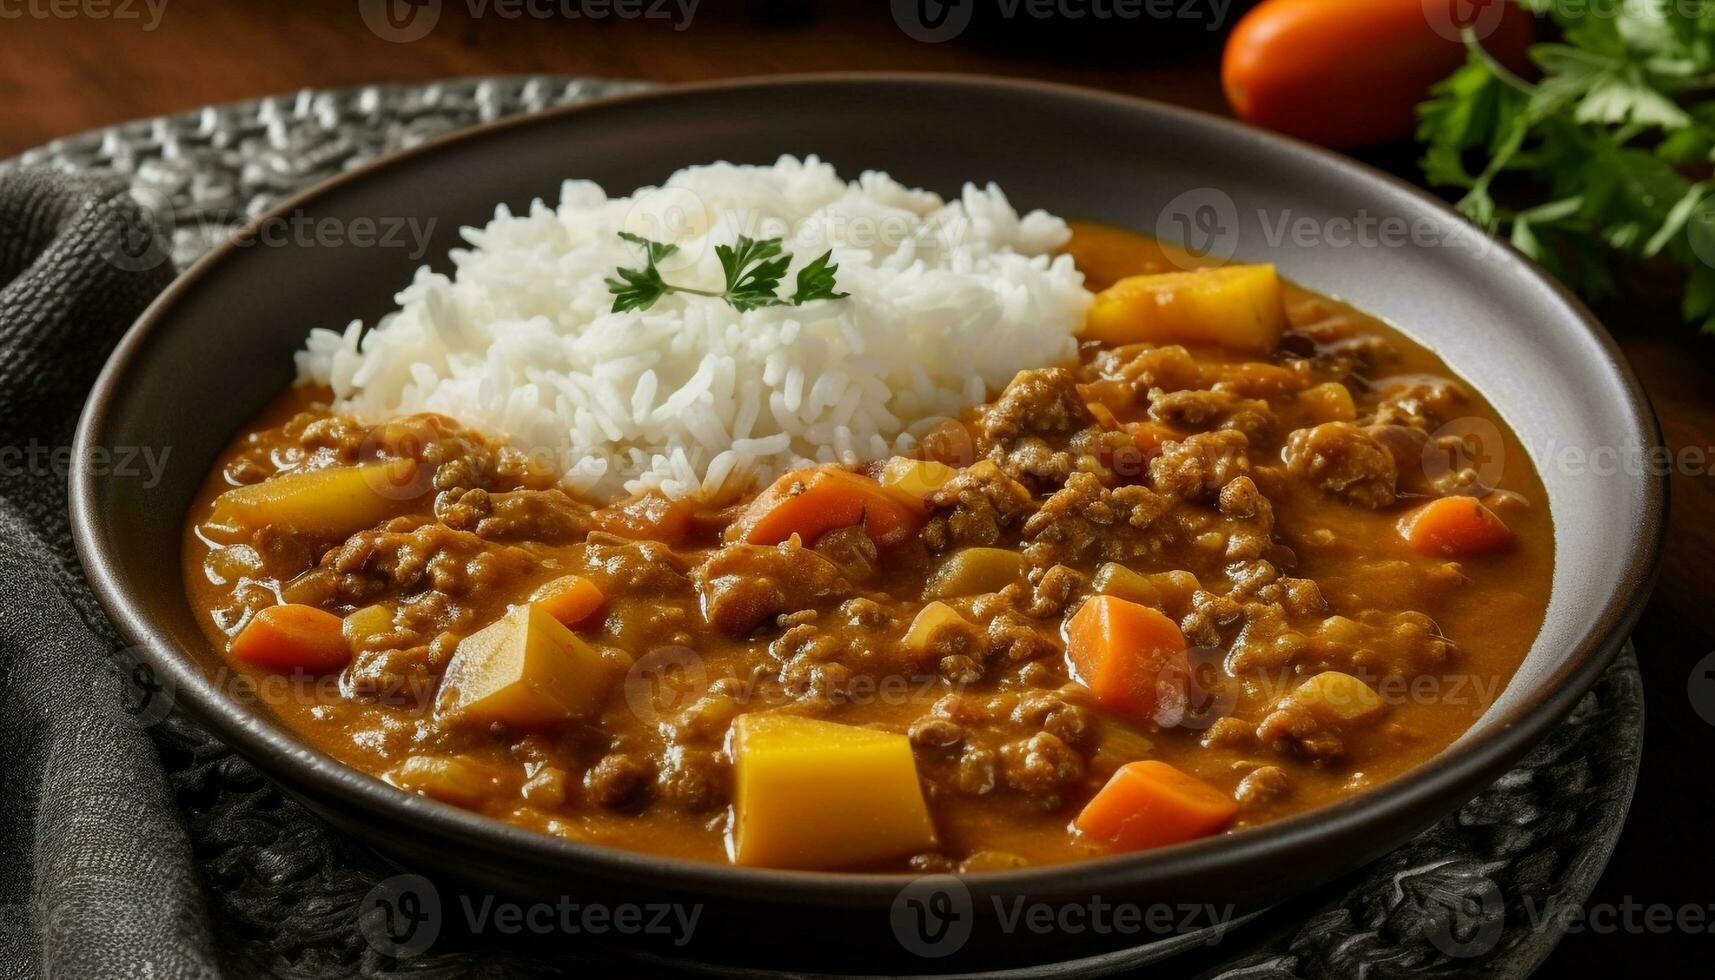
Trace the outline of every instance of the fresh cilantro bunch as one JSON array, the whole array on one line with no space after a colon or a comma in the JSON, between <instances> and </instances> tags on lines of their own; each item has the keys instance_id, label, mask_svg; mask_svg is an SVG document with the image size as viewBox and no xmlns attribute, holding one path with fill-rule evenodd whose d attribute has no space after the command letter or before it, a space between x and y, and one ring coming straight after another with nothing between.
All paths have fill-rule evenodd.
<instances>
[{"instance_id":1,"label":"fresh cilantro bunch","mask_svg":"<svg viewBox=\"0 0 1715 980\"><path fill-rule=\"evenodd\" d=\"M618 268L615 277L603 280L614 297L612 311L647 310L665 294L676 292L722 299L741 312L768 306L800 305L813 300L843 298L850 294L835 291L838 265L831 261L831 249L801 269L796 278L796 288L789 299L780 298L778 289L792 258L779 238L756 240L740 235L733 246L716 245L716 253L725 275L725 288L719 292L674 285L663 281L656 264L679 251L676 245L660 243L626 232L618 233L622 239L645 249L645 265L640 268Z\"/></svg>"},{"instance_id":2,"label":"fresh cilantro bunch","mask_svg":"<svg viewBox=\"0 0 1715 980\"><path fill-rule=\"evenodd\" d=\"M1715 333L1715 208L1710 179L1715 150L1715 24L1715 0L1514 0L1522 7L1552 19L1562 32L1563 43L1534 45L1529 54L1543 77L1529 83L1494 61L1468 33L1468 63L1434 89L1431 100L1420 106L1419 138L1427 144L1422 163L1429 183L1464 189L1459 210L1541 262L1564 281L1593 300L1613 293L1615 286L1609 267L1614 252L1640 259L1666 258L1686 271L1684 317Z\"/></svg>"}]
</instances>

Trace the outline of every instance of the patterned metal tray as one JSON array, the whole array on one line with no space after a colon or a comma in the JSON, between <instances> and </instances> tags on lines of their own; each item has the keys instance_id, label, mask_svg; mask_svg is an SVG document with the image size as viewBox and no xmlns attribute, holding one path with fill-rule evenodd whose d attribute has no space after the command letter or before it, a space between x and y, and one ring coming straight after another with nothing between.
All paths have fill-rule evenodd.
<instances>
[{"instance_id":1,"label":"patterned metal tray","mask_svg":"<svg viewBox=\"0 0 1715 980\"><path fill-rule=\"evenodd\" d=\"M1423 835L1366 868L1259 916L1210 943L1175 944L1166 963L1160 945L1031 974L1123 973L1150 962L1149 975L1254 980L1366 976L1523 977L1534 971L1561 937L1559 909L1585 901L1614 848L1632 795L1641 754L1643 705L1637 660L1630 646L1566 722L1513 771ZM123 175L171 233L173 261L180 269L291 194L376 157L463 127L644 87L638 82L534 76L467 79L426 85L314 90L144 120L61 139L0 164L0 173L20 165ZM233 963L274 974L301 976L545 976L587 970L670 975L689 969L736 973L695 964L629 960L622 967L586 950L520 952L505 940L454 937L406 959L391 957L363 938L358 913L377 882L392 873L377 857L335 835L197 725L175 716L154 729L206 878L215 928Z\"/></svg>"}]
</instances>

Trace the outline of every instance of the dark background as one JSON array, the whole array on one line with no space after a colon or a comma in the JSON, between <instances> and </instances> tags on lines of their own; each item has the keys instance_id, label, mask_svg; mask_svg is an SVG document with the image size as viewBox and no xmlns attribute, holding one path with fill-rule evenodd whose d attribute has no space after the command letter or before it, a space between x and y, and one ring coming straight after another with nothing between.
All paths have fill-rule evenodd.
<instances>
[{"instance_id":1,"label":"dark background","mask_svg":"<svg viewBox=\"0 0 1715 980\"><path fill-rule=\"evenodd\" d=\"M1003 0L975 0L970 28L946 43L921 43L899 27L886 1L701 0L688 29L676 31L669 20L503 17L492 0L482 16L471 16L483 0L443 0L436 29L412 43L388 43L365 27L357 0L310 0L293 4L168 0L153 31L143 0L110 0L118 17L54 16L48 0L6 0L0 16L0 158L88 128L215 103L296 90L384 81L421 82L461 75L524 73L583 74L673 82L741 75L848 70L954 71L1024 76L1103 88L1224 113L1218 78L1220 43L1246 1L1171 0L1179 16L1128 21L1002 16ZM1693 699L1715 718L1715 681L1693 668L1715 649L1715 589L1706 566L1715 553L1715 476L1678 474L1672 477L1672 524L1662 578L1635 634L1647 689L1648 721L1642 777L1626 833L1590 903L1715 907L1715 864L1707 831L1715 800L1706 769L1711 726L1698 715ZM1646 385L1672 449L1715 446L1715 341L1678 322L1673 285L1642 274L1624 306L1599 311ZM1599 971L1614 975L1708 975L1715 936L1588 930L1567 937L1543 971L1547 977ZM1401 145L1364 152L1362 159L1417 180L1414 149ZM1091 9L1089 2L1070 0L1062 8Z\"/></svg>"}]
</instances>

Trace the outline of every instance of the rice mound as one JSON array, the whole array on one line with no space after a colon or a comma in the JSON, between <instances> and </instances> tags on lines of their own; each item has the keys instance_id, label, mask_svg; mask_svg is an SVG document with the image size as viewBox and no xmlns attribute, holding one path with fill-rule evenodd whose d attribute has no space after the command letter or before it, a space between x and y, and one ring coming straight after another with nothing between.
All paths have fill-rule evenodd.
<instances>
[{"instance_id":1,"label":"rice mound","mask_svg":"<svg viewBox=\"0 0 1715 980\"><path fill-rule=\"evenodd\" d=\"M1070 256L1052 254L1070 235L1063 220L1038 210L1020 217L997 186L967 185L952 203L872 171L848 183L817 158L785 156L769 168L718 163L679 170L664 185L614 199L590 181L565 181L557 209L537 200L523 216L499 207L487 227L461 229L469 248L452 251L452 277L422 267L396 299L400 307L369 329L356 320L342 331L315 329L296 358L300 381L331 385L339 409L373 422L421 411L442 413L548 459L572 491L603 501L656 489L671 497L731 498L807 461L852 463L907 452L930 426L982 401L1021 370L1070 360L1090 297ZM680 246L659 268L667 283L718 290L724 281L714 247L737 239L780 237L793 258L780 293L790 295L798 269L832 247L842 299L738 312L720 299L669 293L646 312L614 313L605 281L620 267L641 267L642 250L617 236L623 230Z\"/></svg>"}]
</instances>

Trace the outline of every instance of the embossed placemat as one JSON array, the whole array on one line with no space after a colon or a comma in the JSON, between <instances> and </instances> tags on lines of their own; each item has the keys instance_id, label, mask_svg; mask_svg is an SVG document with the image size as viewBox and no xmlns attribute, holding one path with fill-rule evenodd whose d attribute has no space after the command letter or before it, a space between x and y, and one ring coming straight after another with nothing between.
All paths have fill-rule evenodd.
<instances>
[{"instance_id":1,"label":"embossed placemat","mask_svg":"<svg viewBox=\"0 0 1715 980\"><path fill-rule=\"evenodd\" d=\"M1612 852L1633 793L1641 750L1644 707L1637 661L1629 646L1569 719L1515 769L1426 833L1376 863L1149 968L1149 975L1252 980L1359 976L1523 977L1541 963L1561 936L1560 911L1586 899ZM124 176L171 237L173 254L157 257L182 268L284 198L373 158L463 127L639 88L642 83L567 77L498 77L409 86L316 90L145 120L64 138L0 164L0 173L21 164ZM153 726L209 893L211 923L233 971L281 976L548 976L613 968L630 973L675 972L692 964L605 963L587 953L523 951L505 937L448 936L405 959L389 955L358 928L365 896L396 871L361 846L341 838L197 725L176 715ZM1157 957L1141 950L1046 973L1124 972Z\"/></svg>"}]
</instances>

